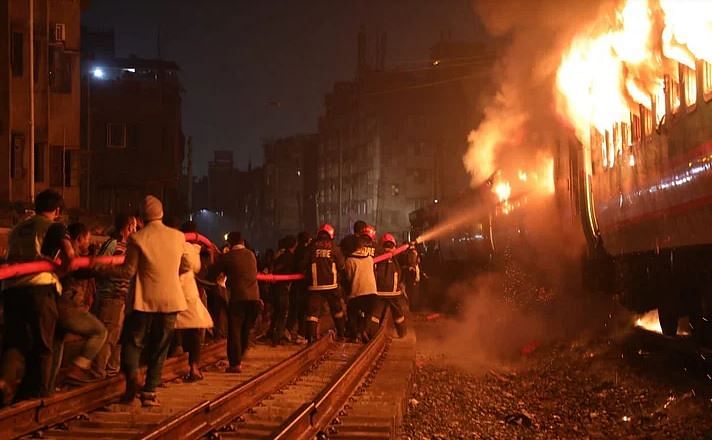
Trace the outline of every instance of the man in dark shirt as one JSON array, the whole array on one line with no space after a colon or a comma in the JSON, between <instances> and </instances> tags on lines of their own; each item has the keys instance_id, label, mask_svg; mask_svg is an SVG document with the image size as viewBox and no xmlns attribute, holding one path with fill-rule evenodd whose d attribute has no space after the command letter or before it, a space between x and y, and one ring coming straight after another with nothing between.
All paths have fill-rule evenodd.
<instances>
[{"instance_id":1,"label":"man in dark shirt","mask_svg":"<svg viewBox=\"0 0 712 440\"><path fill-rule=\"evenodd\" d=\"M285 332L289 310L291 282L277 282L272 285L273 314L271 320L271 327L270 331L273 346L280 344ZM280 240L280 248L279 253L274 263L273 274L288 274L295 272L296 262L294 253L297 246L297 242L295 237L290 235Z\"/></svg>"},{"instance_id":2,"label":"man in dark shirt","mask_svg":"<svg viewBox=\"0 0 712 440\"><path fill-rule=\"evenodd\" d=\"M347 257L353 253L358 248L359 242L359 237L363 232L368 225L367 223L361 220L357 220L353 226L353 234L349 235L345 237L340 241L339 246L344 257Z\"/></svg>"},{"instance_id":3,"label":"man in dark shirt","mask_svg":"<svg viewBox=\"0 0 712 440\"><path fill-rule=\"evenodd\" d=\"M21 393L30 396L46 396L51 393L53 345L57 316L57 297L62 291L58 276L51 271L17 277L3 281L3 301L5 322L4 347L0 364L0 405L7 405L13 401L19 385L23 382ZM62 196L54 190L45 190L37 195L35 201L35 215L21 222L11 230L8 240L8 263L29 262L62 256L66 267L70 261L62 250L54 255L43 255L41 251L45 236L51 225L60 218L63 206Z\"/></svg>"},{"instance_id":4,"label":"man in dark shirt","mask_svg":"<svg viewBox=\"0 0 712 440\"><path fill-rule=\"evenodd\" d=\"M229 293L228 310L228 327L227 346L229 366L225 372L232 373L239 373L241 369L242 358L248 347L250 332L262 308L257 280L257 263L254 253L245 247L245 242L240 232L235 231L229 233L227 239L230 248L227 253L220 256L216 263L209 271L209 279L216 279L220 273L224 273L227 277L226 285Z\"/></svg>"}]
</instances>

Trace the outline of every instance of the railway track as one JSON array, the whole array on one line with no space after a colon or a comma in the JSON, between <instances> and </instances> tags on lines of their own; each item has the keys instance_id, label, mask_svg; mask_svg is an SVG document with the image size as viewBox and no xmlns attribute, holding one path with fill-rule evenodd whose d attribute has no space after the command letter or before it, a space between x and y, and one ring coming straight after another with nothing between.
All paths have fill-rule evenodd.
<instances>
[{"instance_id":1,"label":"railway track","mask_svg":"<svg viewBox=\"0 0 712 440\"><path fill-rule=\"evenodd\" d=\"M208 436L214 438L270 438L291 439L312 438L320 432L325 432L352 395L363 390L371 381L389 342L388 329L383 327L369 344L354 344L334 341L330 335L307 347L289 346L270 347L261 344L249 351L241 373L226 373L216 363L225 356L225 342L205 347L204 354L204 380L193 383L183 383L180 377L187 373L187 362L184 356L167 360L163 376L165 386L158 390L161 407L143 408L136 402L132 406L114 403L124 390L124 380L118 377L60 393L48 399L21 402L0 412L0 438L90 439L196 439Z\"/></svg>"},{"instance_id":2,"label":"railway track","mask_svg":"<svg viewBox=\"0 0 712 440\"><path fill-rule=\"evenodd\" d=\"M317 343L247 383L236 386L213 399L204 401L186 410L158 426L143 433L139 438L143 440L170 439L196 439L208 436L223 439L311 439L321 432L325 432L353 393L370 382L389 341L387 326L383 326L375 337L367 345L335 342L324 337Z\"/></svg>"},{"instance_id":3,"label":"railway track","mask_svg":"<svg viewBox=\"0 0 712 440\"><path fill-rule=\"evenodd\" d=\"M64 421L101 407L120 396L125 388L125 380L121 375L88 385L59 392L48 398L26 400L0 410L0 437L10 439L18 438ZM162 376L163 381L171 381L183 376L188 372L187 354L167 359ZM202 365L210 365L225 357L226 348L225 340L204 346L202 354Z\"/></svg>"}]
</instances>

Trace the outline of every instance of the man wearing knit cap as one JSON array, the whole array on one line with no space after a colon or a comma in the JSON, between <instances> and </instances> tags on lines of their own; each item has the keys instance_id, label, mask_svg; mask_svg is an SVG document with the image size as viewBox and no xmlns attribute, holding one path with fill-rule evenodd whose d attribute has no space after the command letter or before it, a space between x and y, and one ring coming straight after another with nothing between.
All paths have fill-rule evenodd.
<instances>
[{"instance_id":1,"label":"man wearing knit cap","mask_svg":"<svg viewBox=\"0 0 712 440\"><path fill-rule=\"evenodd\" d=\"M135 277L133 286L126 299L126 314L122 358L122 368L126 377L127 387L122 403L132 403L138 390L137 376L141 354L145 350L147 357L147 370L145 384L139 393L143 406L158 406L155 390L160 383L162 369L171 341L177 313L186 309L187 305L180 283L179 273L186 271L189 266L184 255L185 236L179 231L162 224L163 208L161 201L155 197L149 195L144 198L141 214L145 223L144 228L130 236L128 241L125 261L122 265L114 267L102 267L101 271L110 276L129 278Z\"/></svg>"}]
</instances>

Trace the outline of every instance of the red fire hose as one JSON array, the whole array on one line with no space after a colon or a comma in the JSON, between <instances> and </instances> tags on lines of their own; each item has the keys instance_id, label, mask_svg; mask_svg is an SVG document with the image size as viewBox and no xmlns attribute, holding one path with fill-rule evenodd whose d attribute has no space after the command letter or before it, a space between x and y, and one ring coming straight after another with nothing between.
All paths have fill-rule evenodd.
<instances>
[{"instance_id":1,"label":"red fire hose","mask_svg":"<svg viewBox=\"0 0 712 440\"><path fill-rule=\"evenodd\" d=\"M59 261L54 262L47 260L38 260L29 262L0 265L0 280L43 272L55 271L60 265ZM110 256L103 257L82 257L74 258L70 264L70 270L75 270L89 267L93 264L97 264L117 265L122 264L124 260L123 256L114 257ZM271 282L293 281L305 279L304 274L266 274L260 273L256 276L258 281ZM214 249L218 248L206 237L197 233L185 233L186 240L192 242L197 242ZM384 261L407 250L410 245L404 244L392 251L385 253L374 258L374 263Z\"/></svg>"}]
</instances>

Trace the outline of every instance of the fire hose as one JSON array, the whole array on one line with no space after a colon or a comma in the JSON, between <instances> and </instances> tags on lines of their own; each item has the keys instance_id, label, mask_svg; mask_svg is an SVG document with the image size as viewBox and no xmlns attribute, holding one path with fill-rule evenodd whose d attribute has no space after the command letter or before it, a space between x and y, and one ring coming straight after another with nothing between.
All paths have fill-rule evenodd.
<instances>
[{"instance_id":1,"label":"fire hose","mask_svg":"<svg viewBox=\"0 0 712 440\"><path fill-rule=\"evenodd\" d=\"M35 273L56 271L61 265L61 261L38 260L29 262L8 264L0 265L0 280L33 274ZM69 270L75 270L84 268L88 268L95 264L112 265L117 265L122 264L124 260L123 256L106 256L102 257L79 257L72 259L69 265ZM304 275L299 273L291 274L266 274L260 273L256 276L258 281L270 282L295 281L305 279ZM197 233L185 233L186 241L199 243L213 249L218 249L207 237ZM374 263L384 261L397 255L408 249L409 244L404 244L392 251L387 252L378 256L374 257Z\"/></svg>"}]
</instances>

